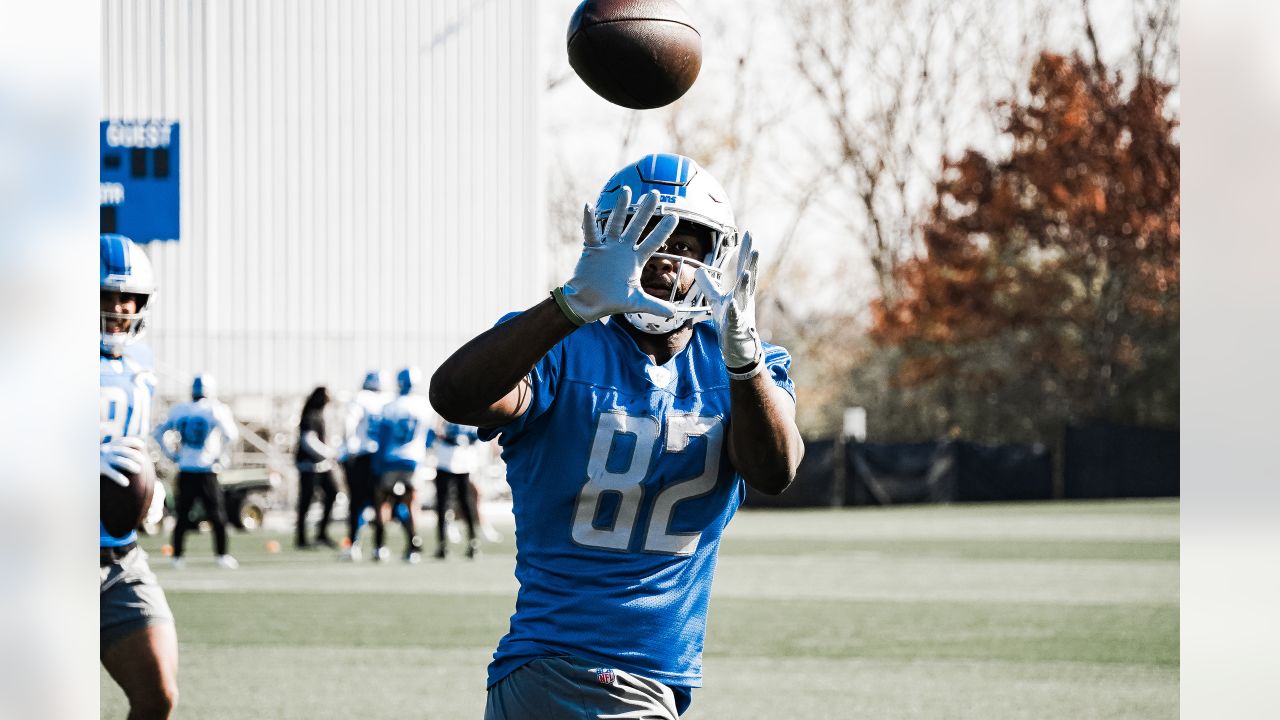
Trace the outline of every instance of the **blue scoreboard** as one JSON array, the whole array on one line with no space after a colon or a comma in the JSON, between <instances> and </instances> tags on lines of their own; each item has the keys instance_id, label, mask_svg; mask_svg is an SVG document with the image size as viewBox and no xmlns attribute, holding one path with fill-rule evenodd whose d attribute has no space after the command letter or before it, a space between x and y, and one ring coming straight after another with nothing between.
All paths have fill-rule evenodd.
<instances>
[{"instance_id":1,"label":"blue scoreboard","mask_svg":"<svg viewBox=\"0 0 1280 720\"><path fill-rule=\"evenodd\" d=\"M176 241L179 237L179 146L179 124L175 122L108 120L100 123L100 220L101 232L122 234L139 243L158 241Z\"/></svg>"}]
</instances>

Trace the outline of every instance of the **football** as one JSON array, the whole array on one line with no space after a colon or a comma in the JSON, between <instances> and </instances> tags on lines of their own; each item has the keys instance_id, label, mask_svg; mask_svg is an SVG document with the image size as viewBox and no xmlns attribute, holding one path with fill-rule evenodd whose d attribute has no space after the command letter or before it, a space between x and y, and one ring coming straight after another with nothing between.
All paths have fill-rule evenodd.
<instances>
[{"instance_id":1,"label":"football","mask_svg":"<svg viewBox=\"0 0 1280 720\"><path fill-rule=\"evenodd\" d=\"M114 537L122 537L141 524L151 504L156 482L154 465L148 456L140 474L120 470L129 479L129 486L123 487L104 475L100 475L100 516L104 529Z\"/></svg>"},{"instance_id":2,"label":"football","mask_svg":"<svg viewBox=\"0 0 1280 720\"><path fill-rule=\"evenodd\" d=\"M632 109L650 109L667 105L682 96L692 85L699 74L702 58L701 37L684 8L673 0L584 0L573 13L568 30L568 54L570 65L587 86L609 102Z\"/></svg>"}]
</instances>

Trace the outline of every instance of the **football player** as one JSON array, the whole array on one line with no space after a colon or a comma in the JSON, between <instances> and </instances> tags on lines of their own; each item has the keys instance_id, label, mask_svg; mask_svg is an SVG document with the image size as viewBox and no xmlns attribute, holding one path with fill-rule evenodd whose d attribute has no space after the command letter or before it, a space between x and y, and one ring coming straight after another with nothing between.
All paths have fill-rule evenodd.
<instances>
[{"instance_id":1,"label":"football player","mask_svg":"<svg viewBox=\"0 0 1280 720\"><path fill-rule=\"evenodd\" d=\"M607 181L594 208L584 208L584 246L572 277L541 303L503 320L459 349L441 365L432 379L430 398L439 415L453 422L478 425L481 439L500 438L516 521L518 598L509 631L499 644L488 674L487 720L541 717L676 717L690 705L692 689L701 685L701 661L712 577L722 532L743 499L744 483L772 495L791 484L802 455L788 351L760 340L753 314L758 257L748 234L740 238L726 194L706 170L687 157L656 153L627 166Z\"/></svg>"},{"instance_id":2,"label":"football player","mask_svg":"<svg viewBox=\"0 0 1280 720\"><path fill-rule=\"evenodd\" d=\"M378 371L371 371L366 374L361 390L348 403L344 417L344 438L342 462L347 485L349 503L348 526L348 546L343 552L343 559L359 561L362 556L358 536L366 508L373 507L376 482L373 470L373 459L378 447L377 440L377 425L382 409L390 399L382 391L382 374Z\"/></svg>"},{"instance_id":3,"label":"football player","mask_svg":"<svg viewBox=\"0 0 1280 720\"><path fill-rule=\"evenodd\" d=\"M480 551L477 535L478 516L476 510L478 496L472 484L470 475L476 464L475 444L477 440L477 427L444 422L439 424L440 432L433 429L428 432L427 446L434 449L437 461L435 482L436 492L437 540L436 559L446 559L448 554L448 544L446 540L447 512L451 494L456 497L468 530L467 558L475 559Z\"/></svg>"},{"instance_id":4,"label":"football player","mask_svg":"<svg viewBox=\"0 0 1280 720\"><path fill-rule=\"evenodd\" d=\"M201 500L213 532L216 561L221 568L233 570L238 568L238 561L228 553L227 522L223 493L217 475L223 464L223 455L231 449L240 436L229 407L216 399L214 379L207 375L197 375L192 382L192 401L173 406L166 420L155 428L154 437L179 470L175 513L177 517L173 535L173 565L180 570L185 566L184 549L184 536L191 526L189 515L197 498ZM177 435L177 450L171 449L165 435L171 431Z\"/></svg>"},{"instance_id":5,"label":"football player","mask_svg":"<svg viewBox=\"0 0 1280 720\"><path fill-rule=\"evenodd\" d=\"M128 484L121 472L136 473L151 460L144 455L155 383L154 374L128 352L144 333L152 297L156 287L150 262L141 249L125 236L111 234L100 235L100 442L101 474ZM130 718L169 718L177 701L178 648L172 613L147 561L147 555L137 544L136 530L121 537L112 537L100 523L100 655L104 667L125 693L130 705Z\"/></svg>"},{"instance_id":6,"label":"football player","mask_svg":"<svg viewBox=\"0 0 1280 720\"><path fill-rule=\"evenodd\" d=\"M420 383L420 371L413 366L400 370L397 376L399 396L383 407L378 420L378 445L375 460L375 470L379 478L376 490L377 518L375 522L375 560L385 560L388 556L384 543L386 525L401 505L407 512L398 516L405 528L407 543L403 558L408 563L418 563L421 558L422 541L416 531L416 493L414 478L419 467L426 459L427 434L431 426L431 410L428 399L413 392Z\"/></svg>"}]
</instances>

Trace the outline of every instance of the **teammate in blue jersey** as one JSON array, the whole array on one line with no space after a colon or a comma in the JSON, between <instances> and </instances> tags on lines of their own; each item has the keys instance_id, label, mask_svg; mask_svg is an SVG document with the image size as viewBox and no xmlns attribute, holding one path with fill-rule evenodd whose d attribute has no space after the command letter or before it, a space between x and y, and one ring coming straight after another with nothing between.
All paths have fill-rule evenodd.
<instances>
[{"instance_id":1,"label":"teammate in blue jersey","mask_svg":"<svg viewBox=\"0 0 1280 720\"><path fill-rule=\"evenodd\" d=\"M709 597L721 534L743 499L744 483L773 495L790 485L803 454L786 349L761 342L755 327L754 298L758 258L748 233L740 238L725 193L711 175L687 157L649 154L609 178L594 208L584 209L584 247L573 275L551 298L504 320L459 349L433 375L430 396L437 413L451 421L479 426L481 439L499 438L513 495L520 588L510 626L489 667L486 719L616 717L676 718L690 705L692 688L699 687Z\"/></svg>"},{"instance_id":2,"label":"teammate in blue jersey","mask_svg":"<svg viewBox=\"0 0 1280 720\"><path fill-rule=\"evenodd\" d=\"M348 527L349 546L341 553L344 560L359 561L362 556L359 540L359 532L367 508L374 506L377 481L373 469L374 456L377 450L377 426L381 411L390 399L382 392L382 373L376 370L367 373L361 389L346 406L344 416L344 441L342 447L342 460L349 498Z\"/></svg>"},{"instance_id":3,"label":"teammate in blue jersey","mask_svg":"<svg viewBox=\"0 0 1280 720\"><path fill-rule=\"evenodd\" d=\"M390 521L393 511L399 513L402 505L405 512L399 516L405 528L407 542L403 557L406 562L417 563L421 558L422 541L416 530L416 498L415 477L426 456L427 438L432 422L431 408L427 398L414 392L420 384L420 371L415 367L407 367L397 374L398 397L384 405L377 419L377 448L374 461L374 469L379 479L376 491L377 519L375 523L375 560L386 560L388 554L384 545L386 524Z\"/></svg>"},{"instance_id":4,"label":"teammate in blue jersey","mask_svg":"<svg viewBox=\"0 0 1280 720\"><path fill-rule=\"evenodd\" d=\"M137 245L121 235L105 234L100 237L100 440L101 474L127 485L121 471L135 473L151 462L145 451L155 380L150 370L127 352L144 332L155 283L149 260ZM125 693L130 705L130 718L168 718L177 702L178 649L172 613L133 531L122 537L112 537L100 524L100 654L103 665Z\"/></svg>"}]
</instances>

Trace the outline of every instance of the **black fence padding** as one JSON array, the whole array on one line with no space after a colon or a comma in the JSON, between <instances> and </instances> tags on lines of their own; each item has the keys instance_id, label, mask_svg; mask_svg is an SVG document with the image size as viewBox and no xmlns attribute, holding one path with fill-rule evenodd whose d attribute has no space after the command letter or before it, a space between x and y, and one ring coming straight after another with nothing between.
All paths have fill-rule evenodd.
<instances>
[{"instance_id":1,"label":"black fence padding","mask_svg":"<svg viewBox=\"0 0 1280 720\"><path fill-rule=\"evenodd\" d=\"M758 492L748 486L744 507L796 508L801 507L830 507L833 502L833 486L835 478L835 441L830 440L805 441L805 454L797 471L797 477L790 487L780 495L773 496Z\"/></svg>"},{"instance_id":2,"label":"black fence padding","mask_svg":"<svg viewBox=\"0 0 1280 720\"><path fill-rule=\"evenodd\" d=\"M963 501L1051 500L1053 494L1053 471L1051 455L1044 446L1012 444L990 446L966 441L955 443L957 499Z\"/></svg>"},{"instance_id":3,"label":"black fence padding","mask_svg":"<svg viewBox=\"0 0 1280 720\"><path fill-rule=\"evenodd\" d=\"M1065 435L1064 478L1064 496L1071 499L1126 497L1167 497L1180 495L1179 431L1107 425L1068 428Z\"/></svg>"},{"instance_id":4,"label":"black fence padding","mask_svg":"<svg viewBox=\"0 0 1280 720\"><path fill-rule=\"evenodd\" d=\"M954 453L950 443L938 442L896 443L890 444L849 442L845 449L847 483L845 505L885 505L905 503L948 502L957 499Z\"/></svg>"}]
</instances>

